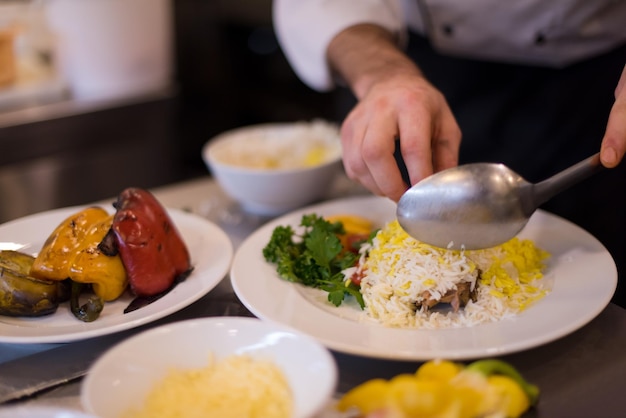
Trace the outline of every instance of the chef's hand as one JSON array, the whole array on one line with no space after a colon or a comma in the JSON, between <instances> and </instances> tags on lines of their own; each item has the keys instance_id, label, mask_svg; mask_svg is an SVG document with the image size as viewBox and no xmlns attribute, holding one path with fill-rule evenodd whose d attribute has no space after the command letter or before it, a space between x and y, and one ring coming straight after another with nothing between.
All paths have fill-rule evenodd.
<instances>
[{"instance_id":1,"label":"chef's hand","mask_svg":"<svg viewBox=\"0 0 626 418\"><path fill-rule=\"evenodd\" d=\"M394 157L395 139L400 138L400 149L412 184L433 173L457 165L461 134L459 127L443 95L427 81L417 67L397 46L390 33L374 25L358 25L345 30L335 37L328 48L328 58L331 65L341 78L346 81L358 99L358 103L344 121L341 130L344 168L350 178L358 181L374 193L397 201L410 185L405 184Z\"/></svg>"},{"instance_id":2,"label":"chef's hand","mask_svg":"<svg viewBox=\"0 0 626 418\"><path fill-rule=\"evenodd\" d=\"M624 157L626 150L626 66L625 66L617 85L615 92L615 102L610 112L606 130L601 145L601 161L604 166L611 168L617 166Z\"/></svg>"}]
</instances>

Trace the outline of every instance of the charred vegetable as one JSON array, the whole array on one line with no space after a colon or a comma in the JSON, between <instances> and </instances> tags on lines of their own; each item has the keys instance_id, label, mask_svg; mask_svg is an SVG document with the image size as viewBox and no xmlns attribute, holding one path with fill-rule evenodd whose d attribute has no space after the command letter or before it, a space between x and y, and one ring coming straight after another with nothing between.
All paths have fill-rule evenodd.
<instances>
[{"instance_id":1,"label":"charred vegetable","mask_svg":"<svg viewBox=\"0 0 626 418\"><path fill-rule=\"evenodd\" d=\"M161 297L189 275L192 270L189 253L180 235L166 211L151 193L141 189L129 188L120 193L114 205L116 213L112 215L101 207L90 207L76 212L62 221L48 237L37 257L12 251L0 251L0 315L25 316L35 316L53 313L61 302L70 301L71 312L81 321L90 322L98 318L106 302L119 298L129 286L137 297L124 312L129 312L144 306Z\"/></svg>"},{"instance_id":2,"label":"charred vegetable","mask_svg":"<svg viewBox=\"0 0 626 418\"><path fill-rule=\"evenodd\" d=\"M2 250L0 253L0 267L1 267L24 274L29 274L32 265L33 265L35 258L28 254L17 251L7 250Z\"/></svg>"},{"instance_id":3,"label":"charred vegetable","mask_svg":"<svg viewBox=\"0 0 626 418\"><path fill-rule=\"evenodd\" d=\"M57 282L37 279L27 275L34 261L34 257L17 251L0 251L0 315L13 316L27 316L31 317L42 316L54 313L58 308L61 291Z\"/></svg>"},{"instance_id":4,"label":"charred vegetable","mask_svg":"<svg viewBox=\"0 0 626 418\"><path fill-rule=\"evenodd\" d=\"M78 247L70 267L69 276L73 282L91 284L95 294L105 302L117 299L125 290L128 284L126 271L119 255L108 255L102 251L100 244L111 228L114 215L109 215L94 224L89 228Z\"/></svg>"},{"instance_id":5,"label":"charred vegetable","mask_svg":"<svg viewBox=\"0 0 626 418\"><path fill-rule=\"evenodd\" d=\"M168 290L177 282L188 276L192 269L188 250L178 231L166 211L154 196L147 191L136 188L128 188L120 193L114 205L116 212L111 230L115 238L116 245L127 273L131 290L138 296L153 296Z\"/></svg>"},{"instance_id":6,"label":"charred vegetable","mask_svg":"<svg viewBox=\"0 0 626 418\"><path fill-rule=\"evenodd\" d=\"M127 276L119 255L108 255L100 250L100 244L112 226L113 216L101 207L90 207L73 214L60 223L48 238L39 254L31 267L31 275L38 278L59 281L70 280L72 287L71 312L82 321L89 322L95 320L101 311L103 302L110 301L116 299L123 293L127 286ZM83 311L78 304L77 289L84 288L74 284L90 284L99 301L90 301Z\"/></svg>"},{"instance_id":7,"label":"charred vegetable","mask_svg":"<svg viewBox=\"0 0 626 418\"><path fill-rule=\"evenodd\" d=\"M89 297L85 303L81 305L80 302L80 297L85 285L77 282L72 282L71 287L70 308L73 315L78 319L84 322L91 322L97 319L100 315L104 307L102 299L96 296Z\"/></svg>"},{"instance_id":8,"label":"charred vegetable","mask_svg":"<svg viewBox=\"0 0 626 418\"><path fill-rule=\"evenodd\" d=\"M49 236L35 260L30 273L33 277L50 280L64 280L70 277L70 269L78 249L90 228L96 223L104 219L109 216L108 212L101 208L97 207L91 207L80 211L70 216L60 223Z\"/></svg>"}]
</instances>

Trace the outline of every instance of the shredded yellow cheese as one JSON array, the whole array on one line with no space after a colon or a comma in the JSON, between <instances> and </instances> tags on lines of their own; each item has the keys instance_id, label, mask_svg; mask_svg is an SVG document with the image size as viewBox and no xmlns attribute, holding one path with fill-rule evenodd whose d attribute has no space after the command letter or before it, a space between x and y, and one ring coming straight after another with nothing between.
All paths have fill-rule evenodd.
<instances>
[{"instance_id":1,"label":"shredded yellow cheese","mask_svg":"<svg viewBox=\"0 0 626 418\"><path fill-rule=\"evenodd\" d=\"M293 397L287 381L281 370L274 363L240 355L234 355L219 361L210 360L206 367L198 369L171 369L164 378L153 386L140 408L131 408L121 418L192 418L199 417L242 418L285 418L293 415Z\"/></svg>"}]
</instances>

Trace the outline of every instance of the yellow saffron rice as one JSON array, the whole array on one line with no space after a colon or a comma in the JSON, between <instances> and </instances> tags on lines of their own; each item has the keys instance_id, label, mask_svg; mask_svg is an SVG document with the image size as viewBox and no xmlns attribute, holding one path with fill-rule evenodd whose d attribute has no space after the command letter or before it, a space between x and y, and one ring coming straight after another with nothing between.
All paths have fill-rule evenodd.
<instances>
[{"instance_id":1,"label":"yellow saffron rice","mask_svg":"<svg viewBox=\"0 0 626 418\"><path fill-rule=\"evenodd\" d=\"M499 246L483 250L463 251L440 249L415 240L406 233L395 220L379 231L372 244L361 249L361 263L350 271L345 271L346 277L350 277L355 271L362 276L361 289L366 305L365 310L366 318L394 327L418 328L451 328L495 321L516 315L546 295L549 290L543 279L548 253L534 244L531 240L515 238ZM476 302L471 301L457 312L450 309L435 309L417 308L426 293L437 299L461 282L466 282L475 290Z\"/></svg>"}]
</instances>

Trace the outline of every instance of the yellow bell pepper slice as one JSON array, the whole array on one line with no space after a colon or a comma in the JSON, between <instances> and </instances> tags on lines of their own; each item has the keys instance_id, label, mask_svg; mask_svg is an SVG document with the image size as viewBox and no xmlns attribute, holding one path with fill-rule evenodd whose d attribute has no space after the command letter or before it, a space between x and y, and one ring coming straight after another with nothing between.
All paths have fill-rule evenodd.
<instances>
[{"instance_id":1,"label":"yellow bell pepper slice","mask_svg":"<svg viewBox=\"0 0 626 418\"><path fill-rule=\"evenodd\" d=\"M439 381L449 381L463 369L462 365L446 360L433 360L423 364L416 370L416 375L419 379Z\"/></svg>"},{"instance_id":2,"label":"yellow bell pepper slice","mask_svg":"<svg viewBox=\"0 0 626 418\"><path fill-rule=\"evenodd\" d=\"M355 215L347 215L340 214L324 217L327 222L333 223L340 222L343 226L345 234L337 234L343 248L348 251L353 251L352 245L350 240L354 237L363 237L364 240L369 237L373 226L371 220Z\"/></svg>"},{"instance_id":3,"label":"yellow bell pepper slice","mask_svg":"<svg viewBox=\"0 0 626 418\"><path fill-rule=\"evenodd\" d=\"M451 402L450 395L450 388L447 382L434 380L428 380L420 379L414 374L403 374L395 377L390 380L389 396L392 406L408 417L435 417L442 416L448 408Z\"/></svg>"},{"instance_id":4,"label":"yellow bell pepper slice","mask_svg":"<svg viewBox=\"0 0 626 418\"><path fill-rule=\"evenodd\" d=\"M343 226L346 233L355 234L369 234L372 230L373 226L372 221L366 218L355 215L347 215L339 214L326 217L325 218L329 223L341 222Z\"/></svg>"},{"instance_id":5,"label":"yellow bell pepper slice","mask_svg":"<svg viewBox=\"0 0 626 418\"><path fill-rule=\"evenodd\" d=\"M70 279L79 283L91 283L94 293L104 301L111 301L116 299L126 290L128 283L127 274L121 259L119 255L111 256L104 254L98 247L98 246L110 229L113 221L113 214L91 226L78 247L77 252L70 266Z\"/></svg>"},{"instance_id":6,"label":"yellow bell pepper slice","mask_svg":"<svg viewBox=\"0 0 626 418\"><path fill-rule=\"evenodd\" d=\"M489 389L492 393L488 398L493 400L490 409L499 411L505 414L506 417L513 418L520 417L530 406L529 398L520 386L510 377L502 375L492 375L487 378Z\"/></svg>"},{"instance_id":7,"label":"yellow bell pepper slice","mask_svg":"<svg viewBox=\"0 0 626 418\"><path fill-rule=\"evenodd\" d=\"M68 217L58 225L55 229L48 237L41 250L35 259L30 271L30 275L36 278L61 281L70 278L70 267L77 250L88 231L91 226L109 216L108 212L102 208L98 207L91 207L80 211Z\"/></svg>"},{"instance_id":8,"label":"yellow bell pepper slice","mask_svg":"<svg viewBox=\"0 0 626 418\"><path fill-rule=\"evenodd\" d=\"M387 400L389 389L389 382L383 379L372 379L357 386L349 391L342 397L337 405L338 409L343 412L347 411L354 407L364 414L370 413L384 409L387 405Z\"/></svg>"},{"instance_id":9,"label":"yellow bell pepper slice","mask_svg":"<svg viewBox=\"0 0 626 418\"><path fill-rule=\"evenodd\" d=\"M539 389L524 380L512 366L500 360L479 360L467 366L449 361L435 360L423 363L414 374L400 374L389 380L375 379L365 382L346 393L339 401L337 407L342 412L353 409L364 415L379 412L393 418L474 418L492 416L517 418L535 404Z\"/></svg>"}]
</instances>

